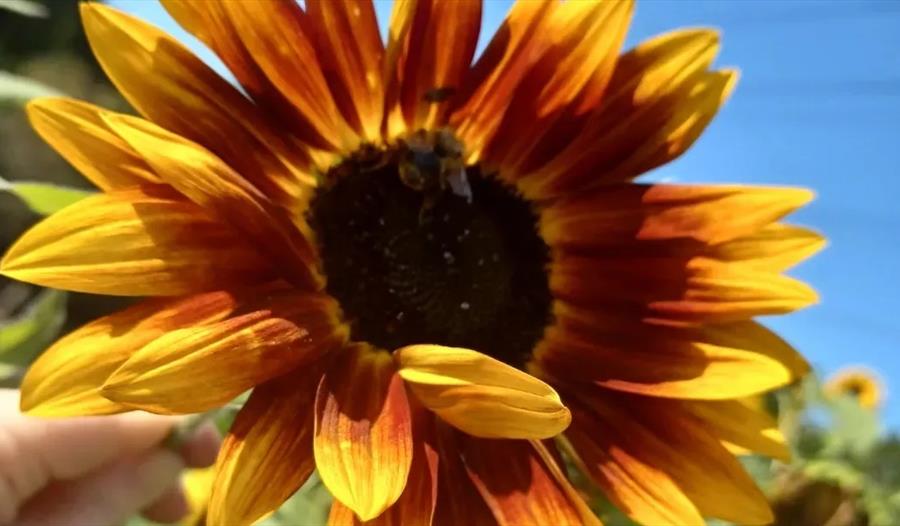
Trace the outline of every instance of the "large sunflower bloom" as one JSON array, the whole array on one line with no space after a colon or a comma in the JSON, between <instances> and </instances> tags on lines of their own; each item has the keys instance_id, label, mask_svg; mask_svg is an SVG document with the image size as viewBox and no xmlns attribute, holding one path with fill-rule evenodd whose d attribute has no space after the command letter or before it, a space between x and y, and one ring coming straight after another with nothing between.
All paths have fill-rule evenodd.
<instances>
[{"instance_id":1,"label":"large sunflower bloom","mask_svg":"<svg viewBox=\"0 0 900 526\"><path fill-rule=\"evenodd\" d=\"M206 412L253 388L221 450L209 512L210 524L248 524L275 509L316 470L335 498L331 523L557 525L598 523L566 478L560 455L569 456L629 517L646 524L697 524L709 516L746 524L771 521L768 504L728 449L782 456L787 452L770 419L740 400L785 385L808 370L797 352L751 318L793 311L816 301L812 289L780 273L817 250L824 242L815 232L777 222L812 197L801 189L639 184L633 178L682 154L700 134L733 88L736 72L710 69L719 45L715 31L696 29L663 34L619 55L633 7L631 2L518 1L478 61L472 64L481 17L481 2L422 0L396 3L386 46L381 42L372 4L366 0L247 1L163 0L173 18L217 53L241 83L242 94L165 33L109 7L82 4L86 34L103 69L143 118L123 115L69 99L36 100L28 108L33 125L50 144L103 190L36 225L13 246L1 264L6 276L79 292L156 297L88 325L63 338L37 361L23 383L23 410L39 415L108 414L137 408L162 413Z\"/></svg>"}]
</instances>

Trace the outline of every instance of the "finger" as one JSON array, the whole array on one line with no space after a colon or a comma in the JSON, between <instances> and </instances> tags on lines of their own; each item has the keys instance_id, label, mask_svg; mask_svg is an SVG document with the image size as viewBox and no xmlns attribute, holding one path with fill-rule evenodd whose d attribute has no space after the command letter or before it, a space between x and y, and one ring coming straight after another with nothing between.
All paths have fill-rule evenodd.
<instances>
[{"instance_id":1,"label":"finger","mask_svg":"<svg viewBox=\"0 0 900 526\"><path fill-rule=\"evenodd\" d=\"M198 428L195 432L182 446L179 451L186 464L190 467L199 468L210 466L215 462L221 442L221 437L215 425L211 422L206 422Z\"/></svg>"},{"instance_id":2,"label":"finger","mask_svg":"<svg viewBox=\"0 0 900 526\"><path fill-rule=\"evenodd\" d=\"M176 482L184 464L179 456L169 450L157 450L135 457L119 461L110 466L81 479L55 483L40 493L23 508L16 524L23 526L56 526L62 524L87 524L101 526L118 524L123 522L138 510L143 509L159 499Z\"/></svg>"},{"instance_id":3,"label":"finger","mask_svg":"<svg viewBox=\"0 0 900 526\"><path fill-rule=\"evenodd\" d=\"M161 523L173 523L179 521L189 513L190 509L182 487L180 483L177 483L165 491L165 493L148 507L143 510L142 515L149 520Z\"/></svg>"}]
</instances>

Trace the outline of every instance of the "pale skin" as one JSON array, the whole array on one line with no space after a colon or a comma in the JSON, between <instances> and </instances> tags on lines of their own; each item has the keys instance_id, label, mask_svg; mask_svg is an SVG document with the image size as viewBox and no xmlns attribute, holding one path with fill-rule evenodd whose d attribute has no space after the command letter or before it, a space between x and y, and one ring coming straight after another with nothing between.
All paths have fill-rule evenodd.
<instances>
[{"instance_id":1,"label":"pale skin","mask_svg":"<svg viewBox=\"0 0 900 526\"><path fill-rule=\"evenodd\" d=\"M93 525L99 526L120 524L137 512L152 520L165 523L177 521L189 511L179 483L180 474L185 467L206 467L214 462L220 441L217 431L210 425L203 425L175 451L162 445L179 419L138 412L114 416L61 419L40 419L21 415L19 411L19 393L14 390L0 390L0 525L34 526Z\"/></svg>"}]
</instances>

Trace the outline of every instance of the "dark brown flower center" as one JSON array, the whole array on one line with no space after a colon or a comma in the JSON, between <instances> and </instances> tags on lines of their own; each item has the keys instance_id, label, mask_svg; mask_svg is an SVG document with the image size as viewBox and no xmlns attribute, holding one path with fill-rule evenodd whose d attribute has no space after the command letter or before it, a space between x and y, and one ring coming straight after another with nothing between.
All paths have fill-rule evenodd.
<instances>
[{"instance_id":1,"label":"dark brown flower center","mask_svg":"<svg viewBox=\"0 0 900 526\"><path fill-rule=\"evenodd\" d=\"M413 344L425 343L472 348L517 366L522 366L550 318L550 296L547 275L550 251L536 231L536 216L528 204L495 178L482 173L477 166L462 166L460 153L448 136L422 133L388 151L363 150L330 171L311 203L308 219L317 236L329 293L339 301L356 341L365 341L389 350Z\"/></svg>"}]
</instances>

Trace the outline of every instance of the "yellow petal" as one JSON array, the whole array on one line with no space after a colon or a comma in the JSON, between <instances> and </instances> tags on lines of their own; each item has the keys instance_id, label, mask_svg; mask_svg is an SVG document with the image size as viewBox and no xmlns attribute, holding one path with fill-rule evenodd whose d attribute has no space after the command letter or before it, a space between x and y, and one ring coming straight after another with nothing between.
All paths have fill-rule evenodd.
<instances>
[{"instance_id":1,"label":"yellow petal","mask_svg":"<svg viewBox=\"0 0 900 526\"><path fill-rule=\"evenodd\" d=\"M780 272L790 268L821 250L827 243L826 239L818 233L806 228L778 223L774 223L751 235L735 239L709 248L708 256L727 261L740 262L761 270Z\"/></svg>"},{"instance_id":2,"label":"yellow petal","mask_svg":"<svg viewBox=\"0 0 900 526\"><path fill-rule=\"evenodd\" d=\"M749 406L742 400L723 400L721 401L684 401L679 404L686 411L703 421L709 430L720 439L731 452L742 454L749 452L754 452L784 461L790 461L790 450L774 418L763 409L755 409Z\"/></svg>"},{"instance_id":3,"label":"yellow petal","mask_svg":"<svg viewBox=\"0 0 900 526\"><path fill-rule=\"evenodd\" d=\"M170 189L144 187L88 197L47 218L27 232L13 245L0 263L0 273L12 278L49 287L100 294L146 296L179 295L259 282L270 273L269 266L260 255L229 227L216 221L195 204L180 200Z\"/></svg>"},{"instance_id":4,"label":"yellow petal","mask_svg":"<svg viewBox=\"0 0 900 526\"><path fill-rule=\"evenodd\" d=\"M39 416L63 417L116 413L131 409L110 401L101 395L100 388L110 375L138 349L168 332L182 328L216 322L228 316L238 303L230 293L214 292L175 300L149 300L115 314L98 319L78 329L61 339L43 353L31 366L22 383L21 410L29 414Z\"/></svg>"},{"instance_id":5,"label":"yellow petal","mask_svg":"<svg viewBox=\"0 0 900 526\"><path fill-rule=\"evenodd\" d=\"M316 464L323 482L335 498L354 511L362 521L374 519L396 502L405 489L413 454L411 417L405 390L389 354L361 344L347 348L335 358L320 385L316 397L316 429L314 441Z\"/></svg>"},{"instance_id":6,"label":"yellow petal","mask_svg":"<svg viewBox=\"0 0 900 526\"><path fill-rule=\"evenodd\" d=\"M203 145L225 161L267 195L281 203L291 204L303 198L316 181L303 171L311 165L305 149L290 143L278 133L275 127L263 119L262 114L256 106L178 42L155 27L115 9L96 2L79 3L86 35L98 62L125 98L144 116L171 131Z\"/></svg>"},{"instance_id":7,"label":"yellow petal","mask_svg":"<svg viewBox=\"0 0 900 526\"><path fill-rule=\"evenodd\" d=\"M611 389L668 398L715 400L749 396L784 386L804 376L809 370L809 365L792 347L766 328L752 321L697 327L671 327L595 315L591 312L559 305L555 309L557 325L549 331L534 353L534 364L543 376L548 376L556 381L574 381L591 382Z\"/></svg>"},{"instance_id":8,"label":"yellow petal","mask_svg":"<svg viewBox=\"0 0 900 526\"><path fill-rule=\"evenodd\" d=\"M332 319L333 307L325 296L288 291L269 297L263 294L242 310L246 312L214 324L175 330L165 334L138 350L108 378L102 390L104 396L121 404L160 414L199 413L221 406L243 392L276 376L316 360L324 353L343 343L346 331Z\"/></svg>"},{"instance_id":9,"label":"yellow petal","mask_svg":"<svg viewBox=\"0 0 900 526\"><path fill-rule=\"evenodd\" d=\"M294 225L288 215L216 156L201 146L143 119L127 116L110 116L107 121L111 128L127 142L171 185L193 201L244 233L272 257L280 259L279 269L297 284L315 287L318 280L312 269L314 258L311 244Z\"/></svg>"},{"instance_id":10,"label":"yellow petal","mask_svg":"<svg viewBox=\"0 0 900 526\"><path fill-rule=\"evenodd\" d=\"M550 438L562 432L570 423L570 414L554 390L539 380L513 367L473 350L432 345L415 345L396 350L395 355L398 362L400 376L426 407L457 428L474 436L486 438Z\"/></svg>"},{"instance_id":11,"label":"yellow petal","mask_svg":"<svg viewBox=\"0 0 900 526\"><path fill-rule=\"evenodd\" d=\"M133 151L129 145L112 132L103 120L103 115L110 112L86 102L62 98L43 98L30 101L26 107L29 120L40 136L86 177L103 190L115 190L143 184L162 182L149 165Z\"/></svg>"},{"instance_id":12,"label":"yellow petal","mask_svg":"<svg viewBox=\"0 0 900 526\"><path fill-rule=\"evenodd\" d=\"M321 368L313 367L277 378L257 387L237 416L220 450L216 466L216 476L209 507L208 524L212 526L228 526L236 524L251 524L280 507L307 479L315 468L312 446L314 415L314 393L321 376Z\"/></svg>"}]
</instances>

